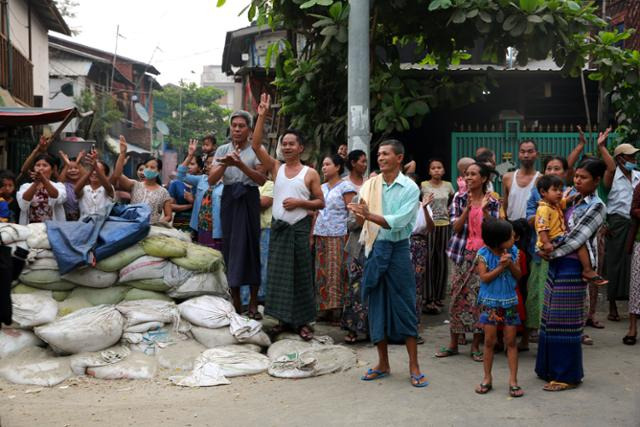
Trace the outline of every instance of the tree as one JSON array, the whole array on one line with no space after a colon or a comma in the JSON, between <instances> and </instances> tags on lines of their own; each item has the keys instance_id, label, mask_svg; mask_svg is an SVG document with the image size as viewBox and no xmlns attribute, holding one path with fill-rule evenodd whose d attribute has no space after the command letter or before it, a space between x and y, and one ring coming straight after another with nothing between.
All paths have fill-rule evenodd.
<instances>
[{"instance_id":1,"label":"tree","mask_svg":"<svg viewBox=\"0 0 640 427\"><path fill-rule=\"evenodd\" d=\"M72 0L55 0L55 4L63 18L70 20L75 19L77 15L76 13L76 9L79 5L78 1ZM78 35L80 32L77 27L73 27L71 30L72 35Z\"/></svg>"},{"instance_id":2,"label":"tree","mask_svg":"<svg viewBox=\"0 0 640 427\"><path fill-rule=\"evenodd\" d=\"M216 102L224 96L224 91L213 87L199 87L194 83L186 83L182 80L179 85L167 85L161 90L153 91L157 106L155 113L157 119L165 121L171 131L168 137L169 144L175 149L180 150L185 148L188 141L193 138L200 139L208 134L214 134L219 141L225 137L227 125L226 120L230 113L227 109L223 108Z\"/></svg>"},{"instance_id":3,"label":"tree","mask_svg":"<svg viewBox=\"0 0 640 427\"><path fill-rule=\"evenodd\" d=\"M516 48L518 64L525 65L529 59L553 58L566 76L578 76L588 62L598 70L588 78L601 81L617 112L618 132L625 138L634 138L640 129L640 53L615 46L631 32L607 31L607 23L597 15L597 9L592 1L570 0L371 0L372 10L370 23L371 55L371 113L373 129L378 137L405 131L419 124L432 109L448 105L458 106L481 100L487 85L496 84L484 76L457 82L446 73L448 66L469 59L469 52L481 42L483 62L503 64L507 47ZM287 30L291 35L287 41L270 46L266 61L274 66L282 113L290 116L294 127L300 128L315 144L317 150L324 151L333 142L346 140L347 90L347 28L349 8L346 0L253 0L245 10L249 20ZM419 80L400 66L399 49L412 46L416 56L415 62L435 67L434 72L421 76ZM303 45L301 51L292 47ZM226 2L218 0L219 7Z\"/></svg>"},{"instance_id":4,"label":"tree","mask_svg":"<svg viewBox=\"0 0 640 427\"><path fill-rule=\"evenodd\" d=\"M95 93L88 89L84 89L74 100L76 106L80 112L84 112L93 111L93 116L90 120L91 124L86 131L86 138L91 139L95 139L99 148L103 148L109 129L123 117L122 113L118 108L115 99L107 93L103 92L99 92Z\"/></svg>"}]
</instances>

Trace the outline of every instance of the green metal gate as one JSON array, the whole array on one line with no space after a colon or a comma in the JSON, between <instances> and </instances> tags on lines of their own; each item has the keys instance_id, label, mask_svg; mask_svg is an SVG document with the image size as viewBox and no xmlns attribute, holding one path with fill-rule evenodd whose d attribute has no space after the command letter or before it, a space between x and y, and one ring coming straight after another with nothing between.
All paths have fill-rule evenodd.
<instances>
[{"instance_id":1,"label":"green metal gate","mask_svg":"<svg viewBox=\"0 0 640 427\"><path fill-rule=\"evenodd\" d=\"M7 165L8 169L13 171L18 174L24 162L30 154L36 144L30 131L23 128L21 128L11 131L7 139L8 147L8 163Z\"/></svg>"},{"instance_id":2,"label":"green metal gate","mask_svg":"<svg viewBox=\"0 0 640 427\"><path fill-rule=\"evenodd\" d=\"M451 145L452 149L451 164L452 179L454 183L458 176L457 163L460 158L465 157L474 158L476 150L481 147L486 147L494 152L498 164L508 160L517 165L519 143L524 140L532 140L536 143L538 151L538 159L535 166L540 171L543 158L552 155L567 157L576 146L579 140L579 132L520 132L519 121L506 121L505 131L493 132L453 132L451 138ZM591 135L586 134L587 144L583 153L592 155L597 153L597 135L594 131ZM502 194L501 179L496 179L495 188L498 193ZM610 134L609 141L616 138L614 134Z\"/></svg>"}]
</instances>

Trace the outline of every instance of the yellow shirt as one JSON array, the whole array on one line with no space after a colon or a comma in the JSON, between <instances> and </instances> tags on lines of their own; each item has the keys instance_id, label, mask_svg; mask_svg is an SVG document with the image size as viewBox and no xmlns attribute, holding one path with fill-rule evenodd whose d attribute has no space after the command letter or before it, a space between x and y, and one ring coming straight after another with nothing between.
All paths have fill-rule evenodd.
<instances>
[{"instance_id":1,"label":"yellow shirt","mask_svg":"<svg viewBox=\"0 0 640 427\"><path fill-rule=\"evenodd\" d=\"M540 200L536 211L535 220L535 227L537 234L541 231L547 231L549 235L549 240L551 241L566 234L566 229L563 210L560 206L553 206L543 200ZM538 239L536 245L539 249L543 245L538 235Z\"/></svg>"},{"instance_id":2,"label":"yellow shirt","mask_svg":"<svg viewBox=\"0 0 640 427\"><path fill-rule=\"evenodd\" d=\"M271 228L272 212L272 207L270 207L261 212L260 221L261 225L261 229L266 229ZM264 197L262 196L273 198L273 188L274 184L272 180L267 180L259 189L259 193L260 197Z\"/></svg>"}]
</instances>

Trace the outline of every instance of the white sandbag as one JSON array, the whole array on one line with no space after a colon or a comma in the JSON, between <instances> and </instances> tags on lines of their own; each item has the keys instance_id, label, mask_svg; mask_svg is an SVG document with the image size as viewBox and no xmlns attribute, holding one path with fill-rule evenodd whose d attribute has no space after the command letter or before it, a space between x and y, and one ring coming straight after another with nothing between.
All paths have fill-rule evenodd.
<instances>
[{"instance_id":1,"label":"white sandbag","mask_svg":"<svg viewBox=\"0 0 640 427\"><path fill-rule=\"evenodd\" d=\"M181 231L174 228L165 227L156 225L157 226L151 226L147 237L161 236L165 236L175 238L184 242L190 243L192 241L190 233Z\"/></svg>"},{"instance_id":2,"label":"white sandbag","mask_svg":"<svg viewBox=\"0 0 640 427\"><path fill-rule=\"evenodd\" d=\"M114 346L114 347L98 352L84 352L70 357L70 368L75 375L86 375L86 368L93 367L104 366L122 361L131 354L130 349L125 346Z\"/></svg>"},{"instance_id":3,"label":"white sandbag","mask_svg":"<svg viewBox=\"0 0 640 427\"><path fill-rule=\"evenodd\" d=\"M169 377L169 380L176 385L187 387L201 387L223 385L227 385L231 383L222 373L222 368L216 364L208 362L208 360L201 355L195 361L193 370L189 375L183 376L173 376Z\"/></svg>"},{"instance_id":4,"label":"white sandbag","mask_svg":"<svg viewBox=\"0 0 640 427\"><path fill-rule=\"evenodd\" d=\"M147 255L163 258L167 258L182 257L186 256L187 251L185 242L178 239L166 236L149 236L140 242L140 243Z\"/></svg>"},{"instance_id":5,"label":"white sandbag","mask_svg":"<svg viewBox=\"0 0 640 427\"><path fill-rule=\"evenodd\" d=\"M176 265L170 262L168 262L164 269L163 276L163 281L167 287L167 289L170 289L178 287L182 285L190 278L194 275L194 272L183 268Z\"/></svg>"},{"instance_id":6,"label":"white sandbag","mask_svg":"<svg viewBox=\"0 0 640 427\"><path fill-rule=\"evenodd\" d=\"M73 354L85 351L96 351L105 349L115 344L120 338L123 332L125 319L115 307L110 305L101 305L94 307L81 309L46 325L35 328L35 334L46 342L58 353Z\"/></svg>"},{"instance_id":7,"label":"white sandbag","mask_svg":"<svg viewBox=\"0 0 640 427\"><path fill-rule=\"evenodd\" d=\"M235 315L237 316L231 316L230 323L230 330L231 334L235 336L240 342L245 341L259 333L262 329L262 324L256 320L250 319L246 317Z\"/></svg>"},{"instance_id":8,"label":"white sandbag","mask_svg":"<svg viewBox=\"0 0 640 427\"><path fill-rule=\"evenodd\" d=\"M130 281L144 279L150 279L163 278L164 274L164 269L168 262L167 260L160 258L148 256L142 256L120 270L119 277L119 282L124 283Z\"/></svg>"},{"instance_id":9,"label":"white sandbag","mask_svg":"<svg viewBox=\"0 0 640 427\"><path fill-rule=\"evenodd\" d=\"M196 340L208 348L212 348L237 344L241 344L245 345L250 344L268 348L271 342L267 334L262 331L253 336L241 341L232 335L228 327L224 327L215 329L192 326L191 332Z\"/></svg>"},{"instance_id":10,"label":"white sandbag","mask_svg":"<svg viewBox=\"0 0 640 427\"><path fill-rule=\"evenodd\" d=\"M54 321L58 312L58 303L49 295L41 293L34 293L30 294L16 294L12 296L12 319L14 324L21 328L30 328Z\"/></svg>"},{"instance_id":11,"label":"white sandbag","mask_svg":"<svg viewBox=\"0 0 640 427\"><path fill-rule=\"evenodd\" d=\"M87 375L100 379L151 379L155 376L157 369L157 363L154 357L148 356L141 353L134 352L120 362L103 366L95 367L89 367L86 369Z\"/></svg>"},{"instance_id":12,"label":"white sandbag","mask_svg":"<svg viewBox=\"0 0 640 427\"><path fill-rule=\"evenodd\" d=\"M112 272L116 272L128 265L137 259L145 255L145 253L141 245L135 244L107 258L97 261L96 268L103 271Z\"/></svg>"},{"instance_id":13,"label":"white sandbag","mask_svg":"<svg viewBox=\"0 0 640 427\"><path fill-rule=\"evenodd\" d=\"M2 359L19 352L25 348L38 346L42 347L46 344L36 336L33 332L25 330L10 328L0 329L0 359Z\"/></svg>"},{"instance_id":14,"label":"white sandbag","mask_svg":"<svg viewBox=\"0 0 640 427\"><path fill-rule=\"evenodd\" d=\"M212 363L220 366L224 376L230 378L239 376L252 375L264 372L268 369L270 362L269 358L264 355L236 345L235 346L221 347L209 349L202 353L202 358L206 359L208 363Z\"/></svg>"},{"instance_id":15,"label":"white sandbag","mask_svg":"<svg viewBox=\"0 0 640 427\"><path fill-rule=\"evenodd\" d=\"M123 301L151 300L156 300L160 301L173 302L173 300L169 297L163 293L151 291L144 290L135 288L131 288L126 294Z\"/></svg>"},{"instance_id":16,"label":"white sandbag","mask_svg":"<svg viewBox=\"0 0 640 427\"><path fill-rule=\"evenodd\" d=\"M31 231L29 227L16 224L2 223L0 226L0 244L9 245L18 242L24 241L28 239L31 233Z\"/></svg>"},{"instance_id":17,"label":"white sandbag","mask_svg":"<svg viewBox=\"0 0 640 427\"><path fill-rule=\"evenodd\" d=\"M223 270L212 273L204 273L194 274L181 284L179 284L168 291L167 293L170 297L179 299L190 298L203 295L219 296L227 299L229 295L229 290L226 275ZM180 268L183 271L190 271L185 269Z\"/></svg>"},{"instance_id":18,"label":"white sandbag","mask_svg":"<svg viewBox=\"0 0 640 427\"><path fill-rule=\"evenodd\" d=\"M52 249L48 240L47 230L45 223L32 223L27 225L30 231L29 235L26 240L29 247L33 249Z\"/></svg>"},{"instance_id":19,"label":"white sandbag","mask_svg":"<svg viewBox=\"0 0 640 427\"><path fill-rule=\"evenodd\" d=\"M164 278L156 278L154 279L143 279L130 281L126 282L126 285L135 288L142 290L152 291L159 292L167 292L170 288L165 282Z\"/></svg>"},{"instance_id":20,"label":"white sandbag","mask_svg":"<svg viewBox=\"0 0 640 427\"><path fill-rule=\"evenodd\" d=\"M31 270L58 270L59 268L57 261L53 258L36 258L32 260L34 261L29 262L27 268Z\"/></svg>"},{"instance_id":21,"label":"white sandbag","mask_svg":"<svg viewBox=\"0 0 640 427\"><path fill-rule=\"evenodd\" d=\"M300 378L318 376L347 370L355 366L357 362L356 353L352 350L340 345L321 344L317 342L307 342L296 340L285 339L272 344L267 353L271 363L268 371L271 376L283 378Z\"/></svg>"},{"instance_id":22,"label":"white sandbag","mask_svg":"<svg viewBox=\"0 0 640 427\"><path fill-rule=\"evenodd\" d=\"M171 343L171 338L169 334L169 330L165 328L159 328L161 329L150 330L143 333L135 333L127 332L123 334L123 342L129 342L131 350L151 356L155 355L158 348L169 346Z\"/></svg>"},{"instance_id":23,"label":"white sandbag","mask_svg":"<svg viewBox=\"0 0 640 427\"><path fill-rule=\"evenodd\" d=\"M178 305L181 316L190 322L195 325L214 329L230 325L230 318L235 312L233 305L228 301L222 298L213 296L202 296L190 299Z\"/></svg>"},{"instance_id":24,"label":"white sandbag","mask_svg":"<svg viewBox=\"0 0 640 427\"><path fill-rule=\"evenodd\" d=\"M235 344L239 344L239 342L230 332L228 327L224 327L215 329L192 326L191 332L196 340L207 348L212 348Z\"/></svg>"},{"instance_id":25,"label":"white sandbag","mask_svg":"<svg viewBox=\"0 0 640 427\"><path fill-rule=\"evenodd\" d=\"M70 362L68 357L57 357L43 349L35 347L29 347L7 358L0 361L0 377L15 384L45 386L49 387L59 384L72 376L73 374L70 368Z\"/></svg>"},{"instance_id":26,"label":"white sandbag","mask_svg":"<svg viewBox=\"0 0 640 427\"><path fill-rule=\"evenodd\" d=\"M78 286L69 295L70 298L79 298L88 301L91 305L114 304L120 303L124 298L126 294L130 289L128 286L114 286L100 289L82 286Z\"/></svg>"},{"instance_id":27,"label":"white sandbag","mask_svg":"<svg viewBox=\"0 0 640 427\"><path fill-rule=\"evenodd\" d=\"M28 257L28 259L55 259L55 255L53 251L52 250L44 249L30 249Z\"/></svg>"},{"instance_id":28,"label":"white sandbag","mask_svg":"<svg viewBox=\"0 0 640 427\"><path fill-rule=\"evenodd\" d=\"M170 323L177 325L180 321L180 317L178 309L175 303L155 300L139 300L135 301L128 301L117 304L116 309L126 318L125 328L128 329L133 326L150 322Z\"/></svg>"},{"instance_id":29,"label":"white sandbag","mask_svg":"<svg viewBox=\"0 0 640 427\"><path fill-rule=\"evenodd\" d=\"M155 321L140 323L136 325L125 327L124 333L137 333L141 334L149 331L161 328L164 326L164 323Z\"/></svg>"},{"instance_id":30,"label":"white sandbag","mask_svg":"<svg viewBox=\"0 0 640 427\"><path fill-rule=\"evenodd\" d=\"M83 267L74 270L62 276L62 279L78 285L95 288L107 288L114 285L118 279L118 273L114 272L106 272L90 267Z\"/></svg>"},{"instance_id":31,"label":"white sandbag","mask_svg":"<svg viewBox=\"0 0 640 427\"><path fill-rule=\"evenodd\" d=\"M156 358L160 367L168 370L172 372L189 372L193 370L195 361L198 357L206 348L194 339L184 340L179 340L172 336L173 343L169 346L156 348Z\"/></svg>"}]
</instances>

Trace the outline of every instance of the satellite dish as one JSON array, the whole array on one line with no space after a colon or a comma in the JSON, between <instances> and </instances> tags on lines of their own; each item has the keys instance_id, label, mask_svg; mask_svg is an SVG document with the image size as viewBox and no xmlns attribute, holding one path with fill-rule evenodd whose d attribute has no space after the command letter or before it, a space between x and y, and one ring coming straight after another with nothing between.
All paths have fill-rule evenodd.
<instances>
[{"instance_id":1,"label":"satellite dish","mask_svg":"<svg viewBox=\"0 0 640 427\"><path fill-rule=\"evenodd\" d=\"M156 122L156 126L157 128L161 134L166 136L169 135L170 131L166 123L160 120L157 120Z\"/></svg>"},{"instance_id":2,"label":"satellite dish","mask_svg":"<svg viewBox=\"0 0 640 427\"><path fill-rule=\"evenodd\" d=\"M137 102L134 105L136 112L142 121L143 120L144 122L148 122L149 118L149 115L146 109L141 103Z\"/></svg>"}]
</instances>

